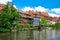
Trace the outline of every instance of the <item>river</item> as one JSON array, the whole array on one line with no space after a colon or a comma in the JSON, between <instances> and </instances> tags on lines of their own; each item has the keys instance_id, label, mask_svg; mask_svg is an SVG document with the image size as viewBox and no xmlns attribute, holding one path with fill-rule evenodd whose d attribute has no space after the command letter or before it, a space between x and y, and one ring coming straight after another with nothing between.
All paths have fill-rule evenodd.
<instances>
[{"instance_id":1,"label":"river","mask_svg":"<svg viewBox=\"0 0 60 40\"><path fill-rule=\"evenodd\" d=\"M60 40L60 30L53 30L48 29L40 31L36 30L25 31L15 32L10 32L4 33L0 33L0 40Z\"/></svg>"}]
</instances>

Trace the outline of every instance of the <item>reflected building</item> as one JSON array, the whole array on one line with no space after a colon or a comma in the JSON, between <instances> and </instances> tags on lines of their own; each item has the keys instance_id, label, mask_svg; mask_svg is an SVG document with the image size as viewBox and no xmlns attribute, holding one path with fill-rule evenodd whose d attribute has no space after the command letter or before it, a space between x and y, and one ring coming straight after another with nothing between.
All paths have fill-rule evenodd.
<instances>
[{"instance_id":1,"label":"reflected building","mask_svg":"<svg viewBox=\"0 0 60 40\"><path fill-rule=\"evenodd\" d=\"M46 40L46 32L47 31L44 30L40 31L40 40Z\"/></svg>"},{"instance_id":2,"label":"reflected building","mask_svg":"<svg viewBox=\"0 0 60 40\"><path fill-rule=\"evenodd\" d=\"M31 31L28 31L26 37L27 35L27 40L33 40L34 39L33 36L34 38L33 34L33 30L29 30Z\"/></svg>"},{"instance_id":3,"label":"reflected building","mask_svg":"<svg viewBox=\"0 0 60 40\"><path fill-rule=\"evenodd\" d=\"M46 33L47 40L56 40L56 32L57 31L48 29L47 28Z\"/></svg>"},{"instance_id":4,"label":"reflected building","mask_svg":"<svg viewBox=\"0 0 60 40\"><path fill-rule=\"evenodd\" d=\"M18 32L16 35L16 40L27 40L27 31L20 31L22 32Z\"/></svg>"},{"instance_id":5,"label":"reflected building","mask_svg":"<svg viewBox=\"0 0 60 40\"><path fill-rule=\"evenodd\" d=\"M34 40L40 40L40 32L38 31L33 31L33 36Z\"/></svg>"},{"instance_id":6,"label":"reflected building","mask_svg":"<svg viewBox=\"0 0 60 40\"><path fill-rule=\"evenodd\" d=\"M53 40L56 40L56 30L52 30L52 36Z\"/></svg>"},{"instance_id":7,"label":"reflected building","mask_svg":"<svg viewBox=\"0 0 60 40\"><path fill-rule=\"evenodd\" d=\"M51 40L52 38L52 30L48 29L46 29L46 38L47 36L46 40Z\"/></svg>"}]
</instances>

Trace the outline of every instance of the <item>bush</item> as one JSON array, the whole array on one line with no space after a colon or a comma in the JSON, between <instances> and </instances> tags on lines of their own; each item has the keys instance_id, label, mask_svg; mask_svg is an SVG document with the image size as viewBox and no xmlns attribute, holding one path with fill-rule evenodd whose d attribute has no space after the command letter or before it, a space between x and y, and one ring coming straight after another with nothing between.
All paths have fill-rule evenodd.
<instances>
[{"instance_id":1,"label":"bush","mask_svg":"<svg viewBox=\"0 0 60 40\"><path fill-rule=\"evenodd\" d=\"M52 29L60 29L60 23L56 23L51 25Z\"/></svg>"},{"instance_id":2,"label":"bush","mask_svg":"<svg viewBox=\"0 0 60 40\"><path fill-rule=\"evenodd\" d=\"M10 30L11 29L1 28L0 27L0 32L9 32Z\"/></svg>"},{"instance_id":3,"label":"bush","mask_svg":"<svg viewBox=\"0 0 60 40\"><path fill-rule=\"evenodd\" d=\"M53 24L51 25L52 29L55 29L55 27L56 29L55 24Z\"/></svg>"},{"instance_id":4,"label":"bush","mask_svg":"<svg viewBox=\"0 0 60 40\"><path fill-rule=\"evenodd\" d=\"M27 24L27 28L30 29L30 24Z\"/></svg>"},{"instance_id":5,"label":"bush","mask_svg":"<svg viewBox=\"0 0 60 40\"><path fill-rule=\"evenodd\" d=\"M33 29L37 29L38 27L37 26L33 26Z\"/></svg>"}]
</instances>

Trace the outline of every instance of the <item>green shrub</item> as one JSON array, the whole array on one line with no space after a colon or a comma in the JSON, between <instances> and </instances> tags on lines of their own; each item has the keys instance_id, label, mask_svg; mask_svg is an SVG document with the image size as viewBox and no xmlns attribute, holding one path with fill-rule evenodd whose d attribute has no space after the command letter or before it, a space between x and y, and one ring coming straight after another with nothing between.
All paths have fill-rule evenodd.
<instances>
[{"instance_id":1,"label":"green shrub","mask_svg":"<svg viewBox=\"0 0 60 40\"><path fill-rule=\"evenodd\" d=\"M10 30L11 29L1 28L0 27L0 32L9 32Z\"/></svg>"},{"instance_id":2,"label":"green shrub","mask_svg":"<svg viewBox=\"0 0 60 40\"><path fill-rule=\"evenodd\" d=\"M51 25L52 29L60 29L60 23L56 23Z\"/></svg>"}]
</instances>

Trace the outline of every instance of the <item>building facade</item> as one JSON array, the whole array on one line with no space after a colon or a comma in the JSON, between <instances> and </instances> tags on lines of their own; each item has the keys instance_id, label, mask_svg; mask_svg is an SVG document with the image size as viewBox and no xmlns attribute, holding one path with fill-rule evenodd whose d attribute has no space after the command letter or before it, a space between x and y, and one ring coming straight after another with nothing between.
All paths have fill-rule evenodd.
<instances>
[{"instance_id":1,"label":"building facade","mask_svg":"<svg viewBox=\"0 0 60 40\"><path fill-rule=\"evenodd\" d=\"M60 20L59 17L52 17L47 13L46 12L37 12L37 11L30 10L25 12L21 10L18 10L18 12L21 16L20 20L18 21L20 23L20 25L26 25L26 21L32 26L34 25L34 26L39 26L39 23L41 18L46 18L46 20L47 20L48 24L53 24L56 23L57 21ZM2 8L5 6L4 4L0 4L0 15L2 11ZM27 20L25 21L25 20Z\"/></svg>"}]
</instances>

